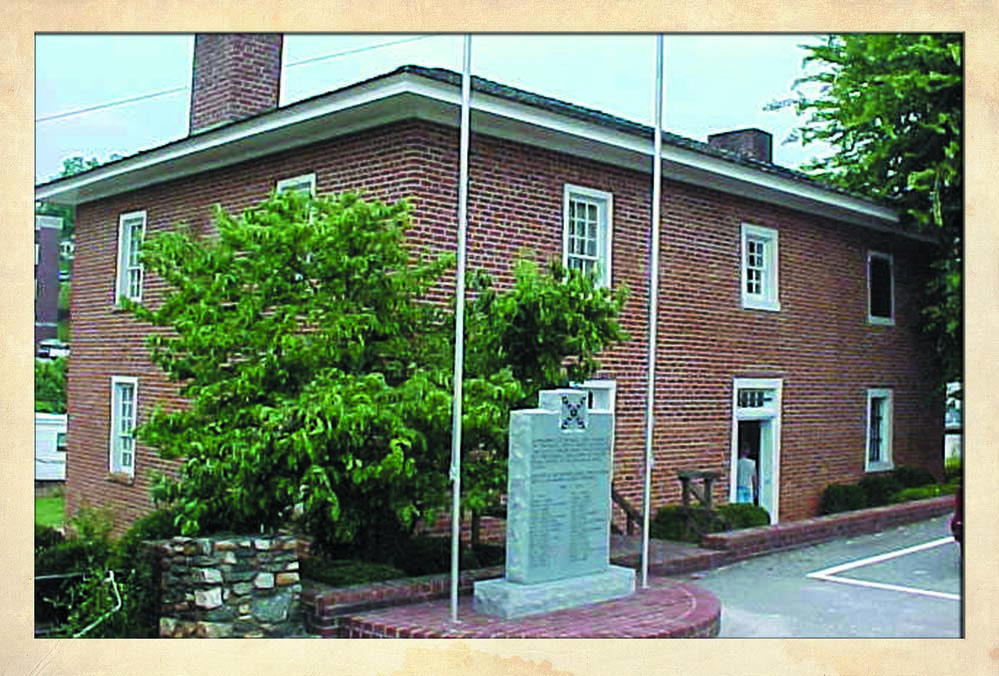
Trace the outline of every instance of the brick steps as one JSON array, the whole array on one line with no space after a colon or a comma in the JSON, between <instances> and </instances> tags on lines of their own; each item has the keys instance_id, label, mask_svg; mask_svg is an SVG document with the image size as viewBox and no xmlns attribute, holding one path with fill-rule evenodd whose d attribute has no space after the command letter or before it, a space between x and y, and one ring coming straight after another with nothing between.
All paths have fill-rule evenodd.
<instances>
[{"instance_id":1,"label":"brick steps","mask_svg":"<svg viewBox=\"0 0 999 676\"><path fill-rule=\"evenodd\" d=\"M721 604L713 594L695 586L664 578L653 578L648 589L638 589L634 595L625 598L564 610L507 620L475 613L471 596L464 595L459 602L458 624L450 621L450 603L445 599L362 611L341 618L335 637L352 638L691 638L718 636L720 628Z\"/></svg>"}]
</instances>

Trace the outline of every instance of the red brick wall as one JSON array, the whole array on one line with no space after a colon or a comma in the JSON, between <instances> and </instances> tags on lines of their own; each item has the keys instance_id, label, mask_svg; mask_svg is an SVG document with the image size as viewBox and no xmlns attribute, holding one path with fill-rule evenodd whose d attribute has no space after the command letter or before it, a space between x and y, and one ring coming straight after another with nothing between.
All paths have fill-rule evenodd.
<instances>
[{"instance_id":1,"label":"red brick wall","mask_svg":"<svg viewBox=\"0 0 999 676\"><path fill-rule=\"evenodd\" d=\"M919 463L940 471L942 452L942 405L930 398L933 372L927 346L916 334L919 311L912 294L921 283L919 250L899 240L793 211L668 181L664 189L655 445L654 504L678 499L677 469L706 468L724 472L716 498L727 499L732 420L731 390L734 377L783 378L780 519L798 519L815 514L821 488L833 481L854 481L863 476L867 387L894 388L894 453L896 464ZM456 244L457 131L413 121L273 156L80 207L74 307L74 361L70 384L69 509L85 496L128 502L133 512L149 504L141 468L157 465L146 448L139 451L140 476L132 490L105 483L109 377L140 373L140 413L172 390L149 366L140 343L142 330L129 319L110 312L117 214L140 208L148 210L150 231L184 220L206 228L212 203L238 210L263 197L277 179L315 171L319 193L359 187L388 200L411 196L416 208L412 241L452 250ZM613 193L613 284L626 284L632 292L621 320L633 339L605 355L602 376L617 379L615 482L636 507L641 505L647 330L647 281L650 180L645 174L514 143L472 135L468 266L495 270L503 284L518 253L531 248L539 258L561 255L563 187L568 182ZM779 230L781 312L742 310L739 290L741 226L745 221ZM896 255L896 326L869 326L866 321L866 263L868 247ZM146 295L154 298L161 288L149 278Z\"/></svg>"},{"instance_id":2,"label":"red brick wall","mask_svg":"<svg viewBox=\"0 0 999 676\"><path fill-rule=\"evenodd\" d=\"M282 34L197 34L195 38L190 115L190 132L245 118L277 107L278 101L283 39Z\"/></svg>"}]
</instances>

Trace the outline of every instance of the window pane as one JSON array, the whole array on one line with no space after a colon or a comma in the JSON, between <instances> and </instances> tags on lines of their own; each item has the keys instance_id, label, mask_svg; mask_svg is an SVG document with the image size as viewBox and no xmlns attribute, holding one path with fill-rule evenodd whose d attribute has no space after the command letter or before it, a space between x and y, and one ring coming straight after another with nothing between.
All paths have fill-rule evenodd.
<instances>
[{"instance_id":1,"label":"window pane","mask_svg":"<svg viewBox=\"0 0 999 676\"><path fill-rule=\"evenodd\" d=\"M892 318L892 278L891 263L889 259L871 256L870 261L870 311L872 317Z\"/></svg>"},{"instance_id":2,"label":"window pane","mask_svg":"<svg viewBox=\"0 0 999 676\"><path fill-rule=\"evenodd\" d=\"M747 248L746 281L746 293L753 295L762 295L765 266L765 242L761 240L757 239L748 238L746 244Z\"/></svg>"},{"instance_id":3,"label":"window pane","mask_svg":"<svg viewBox=\"0 0 999 676\"><path fill-rule=\"evenodd\" d=\"M872 398L870 402L869 462L880 462L882 458L883 430L884 398Z\"/></svg>"}]
</instances>

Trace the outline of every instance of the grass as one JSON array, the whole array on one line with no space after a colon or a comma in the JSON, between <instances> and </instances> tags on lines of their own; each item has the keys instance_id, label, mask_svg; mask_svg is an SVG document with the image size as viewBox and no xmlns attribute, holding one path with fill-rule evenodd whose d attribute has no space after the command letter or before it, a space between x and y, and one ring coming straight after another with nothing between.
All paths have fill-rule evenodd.
<instances>
[{"instance_id":1,"label":"grass","mask_svg":"<svg viewBox=\"0 0 999 676\"><path fill-rule=\"evenodd\" d=\"M35 498L35 523L39 525L57 527L63 525L64 519L64 498L61 494L52 496Z\"/></svg>"}]
</instances>

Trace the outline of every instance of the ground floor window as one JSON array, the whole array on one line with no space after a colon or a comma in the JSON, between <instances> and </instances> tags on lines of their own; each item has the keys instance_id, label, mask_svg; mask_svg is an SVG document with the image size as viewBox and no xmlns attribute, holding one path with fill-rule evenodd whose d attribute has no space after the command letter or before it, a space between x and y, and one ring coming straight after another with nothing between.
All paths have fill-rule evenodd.
<instances>
[{"instance_id":1,"label":"ground floor window","mask_svg":"<svg viewBox=\"0 0 999 676\"><path fill-rule=\"evenodd\" d=\"M109 470L113 473L134 476L135 464L135 444L134 431L137 421L137 391L138 383L136 378L116 376L111 379L110 451Z\"/></svg>"},{"instance_id":2,"label":"ground floor window","mask_svg":"<svg viewBox=\"0 0 999 676\"><path fill-rule=\"evenodd\" d=\"M866 471L880 471L892 469L892 440L893 394L891 389L869 389L867 393L867 437L865 463Z\"/></svg>"}]
</instances>

